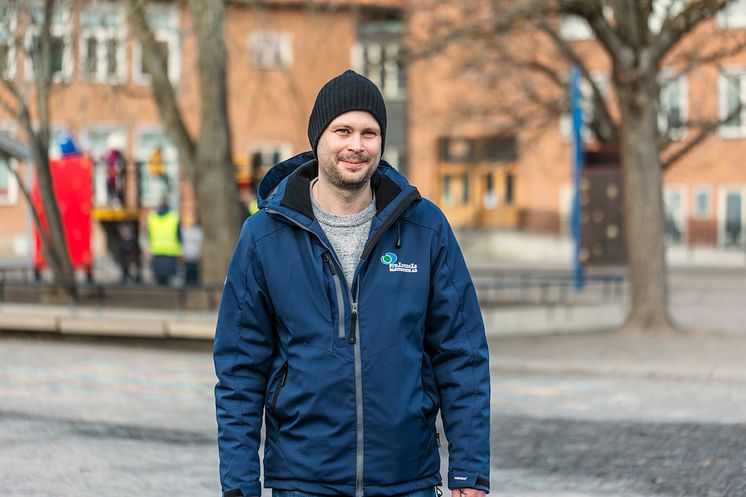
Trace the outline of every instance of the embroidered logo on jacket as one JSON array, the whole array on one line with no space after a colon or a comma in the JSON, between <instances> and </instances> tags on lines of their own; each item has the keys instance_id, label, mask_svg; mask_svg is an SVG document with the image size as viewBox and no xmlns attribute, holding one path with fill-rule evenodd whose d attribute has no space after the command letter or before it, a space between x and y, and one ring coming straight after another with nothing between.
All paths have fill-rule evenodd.
<instances>
[{"instance_id":1,"label":"embroidered logo on jacket","mask_svg":"<svg viewBox=\"0 0 746 497\"><path fill-rule=\"evenodd\" d=\"M391 252L386 252L381 258L382 264L387 265L390 272L397 272L416 273L418 270L417 264L411 263L405 263L397 262L398 258L396 254Z\"/></svg>"}]
</instances>

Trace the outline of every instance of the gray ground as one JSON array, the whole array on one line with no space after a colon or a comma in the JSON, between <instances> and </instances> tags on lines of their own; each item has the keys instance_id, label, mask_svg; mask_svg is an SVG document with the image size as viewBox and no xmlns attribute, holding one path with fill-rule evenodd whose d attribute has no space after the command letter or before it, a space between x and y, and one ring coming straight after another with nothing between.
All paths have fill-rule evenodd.
<instances>
[{"instance_id":1,"label":"gray ground","mask_svg":"<svg viewBox=\"0 0 746 497\"><path fill-rule=\"evenodd\" d=\"M209 346L175 347L162 341L159 346L104 342L55 341L0 336L0 495L6 497L34 495L77 496L165 495L198 496L219 495L212 389L214 383ZM511 497L743 497L746 493L746 390L743 382L563 373L538 373L497 370L493 374L492 495ZM494 338L490 345L497 355L504 349L519 351L517 340Z\"/></svg>"}]
</instances>

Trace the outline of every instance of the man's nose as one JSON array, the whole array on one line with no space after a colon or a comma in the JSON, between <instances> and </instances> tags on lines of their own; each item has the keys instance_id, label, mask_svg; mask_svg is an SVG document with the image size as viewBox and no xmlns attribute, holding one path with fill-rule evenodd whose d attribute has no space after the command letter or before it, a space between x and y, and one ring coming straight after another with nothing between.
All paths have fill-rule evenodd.
<instances>
[{"instance_id":1,"label":"man's nose","mask_svg":"<svg viewBox=\"0 0 746 497\"><path fill-rule=\"evenodd\" d=\"M349 142L348 143L348 149L355 151L361 151L364 149L363 144L362 135L359 133L353 133Z\"/></svg>"}]
</instances>

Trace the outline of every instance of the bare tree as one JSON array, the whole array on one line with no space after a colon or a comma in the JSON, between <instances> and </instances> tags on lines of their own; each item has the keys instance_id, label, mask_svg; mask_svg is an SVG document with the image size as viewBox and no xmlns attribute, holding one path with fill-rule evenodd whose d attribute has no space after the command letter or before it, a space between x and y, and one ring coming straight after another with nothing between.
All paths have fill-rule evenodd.
<instances>
[{"instance_id":1,"label":"bare tree","mask_svg":"<svg viewBox=\"0 0 746 497\"><path fill-rule=\"evenodd\" d=\"M47 223L42 224L40 216L24 188L24 195L29 201L29 206L41 238L44 257L52 270L55 285L65 289L75 298L76 294L75 281L60 212L56 199L49 161L50 123L50 96L53 80L53 49L52 26L56 9L62 8L61 1L45 0L35 11L24 2L5 2L6 14L5 22L23 23L24 30L7 30L12 36L6 40L14 49L11 53L25 53L33 61L33 93L21 85L19 76L10 74L6 69L0 80L4 91L0 100L0 106L17 121L25 133L35 167L44 216ZM35 97L35 111L32 116L29 92ZM34 31L33 36L27 36L30 30ZM37 124L36 129L33 124L34 117Z\"/></svg>"},{"instance_id":2,"label":"bare tree","mask_svg":"<svg viewBox=\"0 0 746 497\"><path fill-rule=\"evenodd\" d=\"M189 0L197 43L197 68L199 77L200 117L200 130L197 138L190 135L179 107L174 87L169 79L166 60L160 50L147 20L146 9L147 3L142 0L128 0L128 17L136 37L143 47L143 62L151 77L152 91L167 135L177 148L180 162L184 166L195 192L197 208L205 231L205 240L203 254L203 279L206 283L217 284L222 283L230 256L229 247L233 247L238 237L241 220L237 187L234 177L235 170L231 154L231 141L227 109L226 63L227 58L223 35L224 13L224 2L213 0Z\"/></svg>"},{"instance_id":3,"label":"bare tree","mask_svg":"<svg viewBox=\"0 0 746 497\"><path fill-rule=\"evenodd\" d=\"M510 80L524 95L523 103L516 105L515 99L498 98L499 105L490 109L503 115L506 129L541 120L548 122L568 110L567 75L570 64L579 67L590 86L595 110L589 125L599 142L619 143L625 194L623 207L630 283L630 310L621 331L656 334L680 332L669 315L665 259L662 176L665 169L704 141L721 124L719 118L681 124L696 131L686 143L674 144L659 128L659 92L666 81L661 77L663 64L673 63L684 73L705 64L716 64L725 57L744 50L746 36L726 40L722 34L709 35L707 42L682 43L693 36L697 28L727 6L729 0L526 0L509 2L501 0L468 0L460 3L438 2L439 13L430 16L429 27L420 30L411 47L414 58L433 56L454 45L475 44L481 48L470 68L493 82ZM581 51L558 34L560 16L575 16L585 21L594 35L595 43ZM600 50L611 68L611 96L605 96L592 77L590 65ZM532 45L511 44L511 38L527 34L536 42ZM554 46L553 57L541 57L541 44ZM412 9L422 8L422 2L411 2Z\"/></svg>"}]
</instances>

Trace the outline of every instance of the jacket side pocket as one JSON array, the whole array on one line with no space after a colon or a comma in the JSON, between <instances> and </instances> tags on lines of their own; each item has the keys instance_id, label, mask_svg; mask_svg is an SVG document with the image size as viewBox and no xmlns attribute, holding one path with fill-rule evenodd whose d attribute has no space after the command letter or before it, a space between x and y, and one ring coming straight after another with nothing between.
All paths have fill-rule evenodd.
<instances>
[{"instance_id":1,"label":"jacket side pocket","mask_svg":"<svg viewBox=\"0 0 746 497\"><path fill-rule=\"evenodd\" d=\"M426 419L436 413L439 407L439 397L429 356L427 354L423 354L421 374L422 378L423 400L422 412Z\"/></svg>"},{"instance_id":2,"label":"jacket side pocket","mask_svg":"<svg viewBox=\"0 0 746 497\"><path fill-rule=\"evenodd\" d=\"M288 372L288 364L286 361L281 368L277 387L276 387L270 407L270 412L275 419L277 419L278 413L277 409L277 405L281 392L285 385L287 380Z\"/></svg>"}]
</instances>

